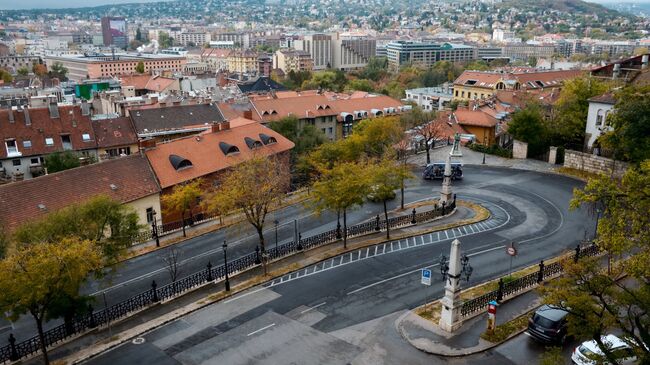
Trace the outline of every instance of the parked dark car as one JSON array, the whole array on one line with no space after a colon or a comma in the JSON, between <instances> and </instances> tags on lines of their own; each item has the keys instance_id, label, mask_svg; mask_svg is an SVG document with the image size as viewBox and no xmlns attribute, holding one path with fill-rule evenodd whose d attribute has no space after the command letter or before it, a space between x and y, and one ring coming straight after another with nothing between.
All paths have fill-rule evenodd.
<instances>
[{"instance_id":1,"label":"parked dark car","mask_svg":"<svg viewBox=\"0 0 650 365\"><path fill-rule=\"evenodd\" d=\"M423 178L428 180L435 179L442 179L444 176L445 162L435 162L427 165L423 172ZM452 180L458 179L462 179L463 176L462 165L460 162L452 162L451 164Z\"/></svg>"},{"instance_id":2,"label":"parked dark car","mask_svg":"<svg viewBox=\"0 0 650 365\"><path fill-rule=\"evenodd\" d=\"M562 309L548 305L544 305L535 311L534 315L529 319L528 328L526 333L540 342L549 343L561 344L565 342L567 335L567 321L566 319L568 312Z\"/></svg>"}]
</instances>

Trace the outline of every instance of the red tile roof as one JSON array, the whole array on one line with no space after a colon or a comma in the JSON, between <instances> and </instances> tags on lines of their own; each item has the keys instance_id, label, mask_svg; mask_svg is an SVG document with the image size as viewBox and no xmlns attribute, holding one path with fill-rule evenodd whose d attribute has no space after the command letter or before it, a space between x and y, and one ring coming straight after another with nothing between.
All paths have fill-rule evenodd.
<instances>
[{"instance_id":1,"label":"red tile roof","mask_svg":"<svg viewBox=\"0 0 650 365\"><path fill-rule=\"evenodd\" d=\"M593 102L608 104L612 104L612 105L616 104L616 98L615 98L613 93L610 92L600 95L588 99L588 101Z\"/></svg>"},{"instance_id":2,"label":"red tile roof","mask_svg":"<svg viewBox=\"0 0 650 365\"><path fill-rule=\"evenodd\" d=\"M458 109L454 113L456 119L459 125L463 126L463 125L483 127L495 127L497 123L497 119L484 112L480 110L473 110Z\"/></svg>"},{"instance_id":3,"label":"red tile roof","mask_svg":"<svg viewBox=\"0 0 650 365\"><path fill-rule=\"evenodd\" d=\"M15 139L19 151L24 156L42 155L64 150L61 135L69 135L73 150L83 150L96 148L94 132L89 115L83 116L79 105L71 105L67 106L58 106L59 117L55 118L51 116L49 108L31 108L24 110L12 110L4 109L0 110L0 142L9 139ZM0 158L8 158L6 148L0 148ZM23 141L31 141L31 147L25 149ZM52 138L53 145L46 145L46 138ZM30 125L26 121L26 114L29 115ZM9 120L13 114L13 123ZM89 138L84 140L83 135Z\"/></svg>"},{"instance_id":4,"label":"red tile roof","mask_svg":"<svg viewBox=\"0 0 650 365\"><path fill-rule=\"evenodd\" d=\"M74 203L82 202L99 195L105 195L122 203L130 202L160 192L160 188L146 158L139 154L71 169L36 178L8 184L0 186L0 224L10 231L26 221L40 217L49 212L55 211Z\"/></svg>"},{"instance_id":5,"label":"red tile roof","mask_svg":"<svg viewBox=\"0 0 650 365\"><path fill-rule=\"evenodd\" d=\"M227 130L215 132L208 131L200 135L177 139L166 143L159 144L154 148L150 149L145 152L157 177L163 189L177 184L229 168L255 155L271 156L289 150L294 147L294 143L272 130L254 121L247 120L243 118L238 118L230 122L231 127ZM277 143L263 145L254 149L249 148L245 140L246 136L256 141L261 141L260 133L275 138ZM176 169L169 160L173 154L191 162L192 167ZM226 156L220 146L221 141L238 148L239 152Z\"/></svg>"},{"instance_id":6,"label":"red tile roof","mask_svg":"<svg viewBox=\"0 0 650 365\"><path fill-rule=\"evenodd\" d=\"M514 85L517 81L521 86L521 88L530 89L548 88L561 86L564 81L570 79L577 77L585 73L585 71L579 70L558 70L554 71L518 72L471 71L465 71L454 81L453 85L494 89L496 84L500 81Z\"/></svg>"},{"instance_id":7,"label":"red tile roof","mask_svg":"<svg viewBox=\"0 0 650 365\"><path fill-rule=\"evenodd\" d=\"M146 74L140 75L124 75L120 76L120 81L121 85L126 86L133 86L137 90L150 90L155 92L164 90L176 82L176 79L159 76L154 76Z\"/></svg>"},{"instance_id":8,"label":"red tile roof","mask_svg":"<svg viewBox=\"0 0 650 365\"><path fill-rule=\"evenodd\" d=\"M92 123L95 134L98 147L103 148L129 145L138 144L138 138L130 118L124 117L112 119L106 119L94 121Z\"/></svg>"}]
</instances>

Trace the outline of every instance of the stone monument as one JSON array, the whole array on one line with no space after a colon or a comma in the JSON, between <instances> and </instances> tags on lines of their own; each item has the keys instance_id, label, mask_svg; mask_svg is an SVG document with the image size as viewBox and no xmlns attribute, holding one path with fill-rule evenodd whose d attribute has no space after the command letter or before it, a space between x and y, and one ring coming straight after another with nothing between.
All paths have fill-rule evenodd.
<instances>
[{"instance_id":1,"label":"stone monument","mask_svg":"<svg viewBox=\"0 0 650 365\"><path fill-rule=\"evenodd\" d=\"M460 149L460 135L459 133L455 133L454 137L454 141L452 149L450 152L450 156L457 157L462 157L462 153Z\"/></svg>"},{"instance_id":2,"label":"stone monument","mask_svg":"<svg viewBox=\"0 0 650 365\"><path fill-rule=\"evenodd\" d=\"M444 330L448 332L452 332L459 328L462 323L459 319L461 305L460 294L460 276L461 272L460 251L460 241L456 238L451 245L449 264L449 269L445 286L445 295L441 301L442 306L441 317L438 325Z\"/></svg>"},{"instance_id":3,"label":"stone monument","mask_svg":"<svg viewBox=\"0 0 650 365\"><path fill-rule=\"evenodd\" d=\"M453 199L453 196L451 186L452 175L451 166L451 156L447 156L443 178L442 187L442 191L441 189L439 204L445 203L448 206Z\"/></svg>"}]
</instances>

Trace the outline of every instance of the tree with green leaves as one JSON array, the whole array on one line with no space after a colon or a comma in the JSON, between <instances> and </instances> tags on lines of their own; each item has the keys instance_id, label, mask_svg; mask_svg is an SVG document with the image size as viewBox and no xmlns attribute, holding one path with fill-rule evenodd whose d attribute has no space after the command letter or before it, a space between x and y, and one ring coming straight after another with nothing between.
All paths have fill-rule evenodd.
<instances>
[{"instance_id":1,"label":"tree with green leaves","mask_svg":"<svg viewBox=\"0 0 650 365\"><path fill-rule=\"evenodd\" d=\"M106 196L100 195L83 202L77 203L56 211L51 212L39 219L27 222L16 229L11 237L14 243L21 247L46 242L57 242L67 237L77 237L81 239L91 241L99 247L108 265L119 260L131 244L133 238L140 230L137 213L132 208L110 198Z\"/></svg>"},{"instance_id":2,"label":"tree with green leaves","mask_svg":"<svg viewBox=\"0 0 650 365\"><path fill-rule=\"evenodd\" d=\"M369 166L369 175L370 183L369 190L373 199L381 201L383 204L386 226L386 238L390 240L390 229L388 221L387 201L395 197L395 191L403 185L403 181L408 178L414 176L407 170L403 169L395 159L391 158L386 158L375 163Z\"/></svg>"},{"instance_id":3,"label":"tree with green leaves","mask_svg":"<svg viewBox=\"0 0 650 365\"><path fill-rule=\"evenodd\" d=\"M16 320L21 314L29 313L35 321L43 355L44 364L50 364L49 360L43 326L46 320L53 318L52 310L58 300L63 296L76 297L82 284L90 273L101 268L101 251L92 241L75 238L65 238L55 242L43 242L25 247L20 250L16 250L6 258L0 261L0 270L3 274L0 278L0 310L8 314L12 320Z\"/></svg>"},{"instance_id":4,"label":"tree with green leaves","mask_svg":"<svg viewBox=\"0 0 650 365\"><path fill-rule=\"evenodd\" d=\"M29 69L26 67L22 67L17 70L17 74L21 76L27 76L29 73Z\"/></svg>"},{"instance_id":5,"label":"tree with green leaves","mask_svg":"<svg viewBox=\"0 0 650 365\"><path fill-rule=\"evenodd\" d=\"M601 257L583 257L576 262L569 260L563 263L564 275L544 285L542 293L546 302L561 306L568 311L569 333L579 338L589 338L594 340L605 355L607 361L613 364L617 363L612 353L601 337L614 328L619 330L632 340L629 344L634 348L641 363L646 365L650 360L650 284L647 279L650 275L650 217L647 213L650 209L650 161L643 161L639 167L628 169L621 181L604 175L590 180L583 189L576 189L570 205L572 209L583 207L602 217L598 222L596 243L601 250L618 259L609 268L604 266Z\"/></svg>"},{"instance_id":6,"label":"tree with green leaves","mask_svg":"<svg viewBox=\"0 0 650 365\"><path fill-rule=\"evenodd\" d=\"M633 87L623 90L617 97L617 102L612 113L608 117L606 123L612 126L613 130L600 137L600 141L604 147L615 152L615 158L631 161L634 164L639 165L642 161L650 159L650 87L638 88Z\"/></svg>"},{"instance_id":7,"label":"tree with green leaves","mask_svg":"<svg viewBox=\"0 0 650 365\"><path fill-rule=\"evenodd\" d=\"M347 248L347 211L356 206L362 206L364 199L368 194L370 183L368 169L365 162L336 162L331 169L324 169L320 171L321 176L319 180L314 183L310 192L312 207L318 213L328 210L343 214L343 235L344 248Z\"/></svg>"},{"instance_id":8,"label":"tree with green leaves","mask_svg":"<svg viewBox=\"0 0 650 365\"><path fill-rule=\"evenodd\" d=\"M541 107L538 103L532 102L527 104L524 108L517 111L513 114L512 119L508 125L508 133L518 140L528 143L528 156L536 156L544 152L548 146L548 135L542 112Z\"/></svg>"},{"instance_id":9,"label":"tree with green leaves","mask_svg":"<svg viewBox=\"0 0 650 365\"><path fill-rule=\"evenodd\" d=\"M180 214L181 216L183 237L186 237L186 221L185 217L189 212L190 222L194 221L192 211L200 202L199 200L202 195L202 191L201 186L203 182L200 178L195 180L174 186L173 191L169 194L164 194L161 199L162 208L165 214Z\"/></svg>"},{"instance_id":10,"label":"tree with green leaves","mask_svg":"<svg viewBox=\"0 0 650 365\"><path fill-rule=\"evenodd\" d=\"M139 61L136 66L135 69L136 72L140 74L143 74L145 71L145 66L143 62L144 61Z\"/></svg>"},{"instance_id":11,"label":"tree with green leaves","mask_svg":"<svg viewBox=\"0 0 650 365\"><path fill-rule=\"evenodd\" d=\"M296 145L292 150L293 157L296 157L308 153L315 148L323 143L327 140L326 136L312 124L306 124L300 125L299 119L294 116L288 116L276 121L269 123L268 127L292 141Z\"/></svg>"},{"instance_id":12,"label":"tree with green leaves","mask_svg":"<svg viewBox=\"0 0 650 365\"><path fill-rule=\"evenodd\" d=\"M166 49L164 48L169 48L173 46L173 38L166 32L162 31L158 33L158 43L161 48Z\"/></svg>"},{"instance_id":13,"label":"tree with green leaves","mask_svg":"<svg viewBox=\"0 0 650 365\"><path fill-rule=\"evenodd\" d=\"M345 88L346 91L358 91L371 92L374 90L373 86L368 79L355 79L354 80L350 80L347 84Z\"/></svg>"},{"instance_id":14,"label":"tree with green leaves","mask_svg":"<svg viewBox=\"0 0 650 365\"><path fill-rule=\"evenodd\" d=\"M57 78L62 81L66 81L68 80L67 76L68 72L68 69L60 62L56 62L50 67L49 75L53 78Z\"/></svg>"},{"instance_id":15,"label":"tree with green leaves","mask_svg":"<svg viewBox=\"0 0 650 365\"><path fill-rule=\"evenodd\" d=\"M62 152L55 152L45 156L44 161L44 166L47 170L48 173L53 173L66 170L77 167L82 166L78 154L72 151L64 151Z\"/></svg>"},{"instance_id":16,"label":"tree with green leaves","mask_svg":"<svg viewBox=\"0 0 650 365\"><path fill-rule=\"evenodd\" d=\"M605 93L610 87L606 82L590 77L579 77L574 79L565 81L559 95L558 100L554 106L554 113L555 117L549 121L549 130L551 133L551 142L555 145L562 146L575 145L582 145L584 141L586 123L589 105L588 99L595 96Z\"/></svg>"},{"instance_id":17,"label":"tree with green leaves","mask_svg":"<svg viewBox=\"0 0 650 365\"><path fill-rule=\"evenodd\" d=\"M8 70L0 69L0 79L5 83L10 83L13 81L13 77L10 72L6 71Z\"/></svg>"}]
</instances>

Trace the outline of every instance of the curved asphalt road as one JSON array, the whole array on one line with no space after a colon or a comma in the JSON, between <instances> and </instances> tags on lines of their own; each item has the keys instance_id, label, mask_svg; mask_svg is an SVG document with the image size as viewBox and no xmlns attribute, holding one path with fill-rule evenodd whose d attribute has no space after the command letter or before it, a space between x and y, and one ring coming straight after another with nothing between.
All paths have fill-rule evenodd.
<instances>
[{"instance_id":1,"label":"curved asphalt road","mask_svg":"<svg viewBox=\"0 0 650 365\"><path fill-rule=\"evenodd\" d=\"M573 189L582 184L566 177L517 170L481 167L466 167L464 180L452 184L459 198L479 202L491 210L492 216L487 222L384 244L340 256L285 276L213 305L155 330L145 336L143 345L127 344L88 362L93 364L138 363L175 364L237 364L260 363L270 364L411 363L431 363L447 361L415 351L385 326L380 332L376 324L396 313L418 306L427 298L440 297L443 291L442 283L424 288L419 282L420 269L427 266L435 269L439 254L448 255L450 242L455 236L461 240L463 250L470 256L474 272L471 282L479 282L505 274L509 269L509 259L505 252L505 245L511 241L518 242L519 254L514 261L515 268L529 265L574 247L583 237L585 231L593 232L594 221L582 210L568 212L568 205ZM429 193L439 182L420 182L409 190L410 201ZM377 340L382 330L385 338Z\"/></svg>"}]
</instances>

